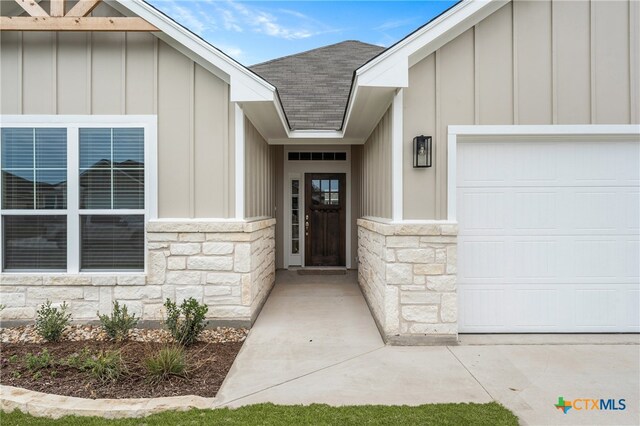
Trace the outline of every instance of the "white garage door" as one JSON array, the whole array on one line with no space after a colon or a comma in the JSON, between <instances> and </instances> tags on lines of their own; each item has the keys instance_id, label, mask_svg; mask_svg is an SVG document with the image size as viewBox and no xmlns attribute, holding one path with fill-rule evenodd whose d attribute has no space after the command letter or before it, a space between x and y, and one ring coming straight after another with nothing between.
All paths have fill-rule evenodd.
<instances>
[{"instance_id":1,"label":"white garage door","mask_svg":"<svg viewBox=\"0 0 640 426\"><path fill-rule=\"evenodd\" d=\"M459 332L640 332L640 145L638 141L609 138L556 139L548 137L541 138L459 140L457 150L457 214L460 227L458 254Z\"/></svg>"}]
</instances>

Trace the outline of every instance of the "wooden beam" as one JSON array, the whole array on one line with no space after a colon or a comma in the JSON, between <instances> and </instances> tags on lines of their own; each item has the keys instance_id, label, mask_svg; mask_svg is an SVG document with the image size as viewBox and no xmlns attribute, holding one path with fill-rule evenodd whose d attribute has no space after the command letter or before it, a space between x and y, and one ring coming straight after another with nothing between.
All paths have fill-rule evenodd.
<instances>
[{"instance_id":1,"label":"wooden beam","mask_svg":"<svg viewBox=\"0 0 640 426\"><path fill-rule=\"evenodd\" d=\"M65 0L51 0L50 5L50 16L55 17L60 17L64 16L65 12Z\"/></svg>"},{"instance_id":2,"label":"wooden beam","mask_svg":"<svg viewBox=\"0 0 640 426\"><path fill-rule=\"evenodd\" d=\"M39 16L40 17L45 17L49 16L35 0L15 0L30 16L35 17Z\"/></svg>"},{"instance_id":3,"label":"wooden beam","mask_svg":"<svg viewBox=\"0 0 640 426\"><path fill-rule=\"evenodd\" d=\"M83 17L88 15L96 7L97 7L101 0L79 0L77 4L66 14L66 17Z\"/></svg>"},{"instance_id":4,"label":"wooden beam","mask_svg":"<svg viewBox=\"0 0 640 426\"><path fill-rule=\"evenodd\" d=\"M0 31L103 31L112 32L116 31L125 32L148 32L159 31L156 27L141 18L135 17L117 17L112 18L104 17L6 17L0 17Z\"/></svg>"}]
</instances>

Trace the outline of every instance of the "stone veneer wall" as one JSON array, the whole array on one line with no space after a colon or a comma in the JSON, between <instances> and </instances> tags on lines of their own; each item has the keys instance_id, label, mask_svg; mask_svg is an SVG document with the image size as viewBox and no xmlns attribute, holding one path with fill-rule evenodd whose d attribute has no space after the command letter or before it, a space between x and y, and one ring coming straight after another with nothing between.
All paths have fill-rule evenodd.
<instances>
[{"instance_id":1,"label":"stone veneer wall","mask_svg":"<svg viewBox=\"0 0 640 426\"><path fill-rule=\"evenodd\" d=\"M382 335L389 344L425 344L457 342L457 297L456 293L457 225L453 223L439 222L424 222L413 224L392 224L363 219L358 219L358 280Z\"/></svg>"},{"instance_id":2,"label":"stone veneer wall","mask_svg":"<svg viewBox=\"0 0 640 426\"><path fill-rule=\"evenodd\" d=\"M125 304L144 321L162 321L164 314L163 302L168 298L179 302L189 296L209 305L208 317L218 323L248 326L253 322L275 281L275 218L252 222L192 221L152 221L147 226L147 273L53 274L17 274L8 273L0 275L0 303L6 306L1 315L3 322L8 323L18 320L34 320L37 307L48 299L55 303L66 301L75 321L97 320L96 312L107 313L111 311L111 303L116 300Z\"/></svg>"}]
</instances>

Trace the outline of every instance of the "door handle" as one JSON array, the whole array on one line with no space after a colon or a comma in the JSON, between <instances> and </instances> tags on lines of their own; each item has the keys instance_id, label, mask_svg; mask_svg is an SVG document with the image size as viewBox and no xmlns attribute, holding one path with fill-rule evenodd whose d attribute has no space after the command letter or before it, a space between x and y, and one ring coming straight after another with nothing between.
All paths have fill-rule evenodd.
<instances>
[{"instance_id":1,"label":"door handle","mask_svg":"<svg viewBox=\"0 0 640 426\"><path fill-rule=\"evenodd\" d=\"M305 230L308 230L309 226L309 222L307 220L305 223Z\"/></svg>"}]
</instances>

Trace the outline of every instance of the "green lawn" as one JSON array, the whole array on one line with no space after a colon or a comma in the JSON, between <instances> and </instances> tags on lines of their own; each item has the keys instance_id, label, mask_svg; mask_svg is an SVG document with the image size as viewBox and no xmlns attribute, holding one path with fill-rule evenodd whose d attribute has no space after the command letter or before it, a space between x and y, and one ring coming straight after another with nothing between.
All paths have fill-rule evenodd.
<instances>
[{"instance_id":1,"label":"green lawn","mask_svg":"<svg viewBox=\"0 0 640 426\"><path fill-rule=\"evenodd\" d=\"M194 410L183 412L167 412L140 419L107 420L94 417L67 417L57 420L33 417L17 411L10 413L0 413L0 422L2 426L19 425L66 425L92 426L97 425L142 425L146 426L161 425L317 425L487 425L495 426L502 425L518 425L517 417L498 403L487 404L433 404L414 407L402 406L356 406L334 407L316 404L309 406L279 406L271 404L261 404L234 409Z\"/></svg>"}]
</instances>

